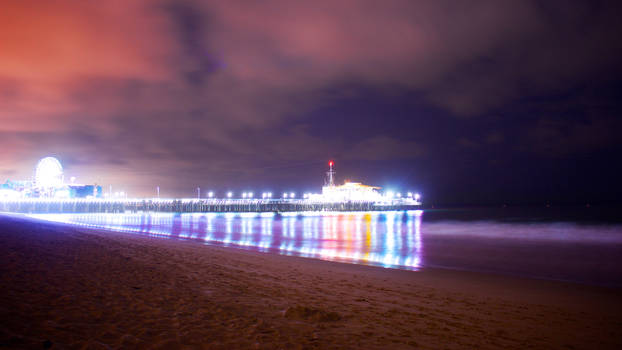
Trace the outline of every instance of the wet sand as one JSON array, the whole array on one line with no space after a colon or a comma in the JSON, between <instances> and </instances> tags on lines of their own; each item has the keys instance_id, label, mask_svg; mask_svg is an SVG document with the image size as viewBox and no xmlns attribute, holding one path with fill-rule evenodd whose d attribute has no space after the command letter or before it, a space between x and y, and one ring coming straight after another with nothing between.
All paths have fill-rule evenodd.
<instances>
[{"instance_id":1,"label":"wet sand","mask_svg":"<svg viewBox=\"0 0 622 350\"><path fill-rule=\"evenodd\" d=\"M256 348L262 349L331 348L357 349L444 348L522 349L527 348L592 349L622 349L622 291L617 289L478 273L433 269L416 272L323 261L203 245L197 242L184 241L86 229L57 224L38 222L14 216L0 216L0 347L19 348L77 348L100 349L116 348L209 349Z\"/></svg>"}]
</instances>

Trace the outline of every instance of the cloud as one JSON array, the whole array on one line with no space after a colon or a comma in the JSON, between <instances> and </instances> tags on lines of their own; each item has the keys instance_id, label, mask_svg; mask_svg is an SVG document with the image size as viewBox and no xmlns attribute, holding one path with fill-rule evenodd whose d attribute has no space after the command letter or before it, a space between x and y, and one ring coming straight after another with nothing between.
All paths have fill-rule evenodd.
<instances>
[{"instance_id":1,"label":"cloud","mask_svg":"<svg viewBox=\"0 0 622 350\"><path fill-rule=\"evenodd\" d=\"M452 1L325 1L297 2L272 0L259 2L207 1L111 1L100 2L0 0L0 132L7 136L0 143L9 151L0 156L1 164L25 165L17 159L35 159L47 152L63 155L77 171L99 166L102 173L124 173L121 180L136 185L169 176L161 169L169 168L197 183L211 173L214 181L227 181L222 169L295 161L299 159L322 159L331 155L369 159L410 159L427 156L431 149L417 138L389 137L386 130L372 131L366 140L343 129L343 138L326 140L309 126L308 114L322 106L338 108L341 100L365 90L380 96L396 91L417 93L433 106L462 117L487 113L528 94L555 91L608 69L620 59L619 40L612 33L616 23L615 13L601 3L545 4L535 1L482 1L467 3ZM532 137L540 141L559 127L541 124ZM504 139L490 135L490 144ZM130 169L140 169L142 179Z\"/></svg>"},{"instance_id":2,"label":"cloud","mask_svg":"<svg viewBox=\"0 0 622 350\"><path fill-rule=\"evenodd\" d=\"M383 135L360 141L355 144L346 152L345 156L352 159L373 160L381 160L394 158L401 159L408 159L421 157L425 155L426 151L424 147L416 142L400 140Z\"/></svg>"},{"instance_id":3,"label":"cloud","mask_svg":"<svg viewBox=\"0 0 622 350\"><path fill-rule=\"evenodd\" d=\"M618 130L622 130L622 124L619 119L608 117L597 116L580 121L573 121L569 122L555 118L543 118L538 121L534 127L529 129L526 138L528 142L527 146L529 150L540 155L556 157L565 157L578 154L587 154L604 149L617 143L618 135Z\"/></svg>"}]
</instances>

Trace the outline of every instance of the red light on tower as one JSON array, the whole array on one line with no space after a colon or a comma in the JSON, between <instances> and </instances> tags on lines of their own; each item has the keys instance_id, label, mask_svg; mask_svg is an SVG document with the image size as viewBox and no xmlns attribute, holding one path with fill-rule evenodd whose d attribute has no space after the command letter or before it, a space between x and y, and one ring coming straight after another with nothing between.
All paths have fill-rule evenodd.
<instances>
[{"instance_id":1,"label":"red light on tower","mask_svg":"<svg viewBox=\"0 0 622 350\"><path fill-rule=\"evenodd\" d=\"M334 186L334 177L335 171L334 173L333 167L334 163L333 160L329 160L328 165L329 165L329 169L327 173L326 172L327 177L326 180L325 185L330 186Z\"/></svg>"}]
</instances>

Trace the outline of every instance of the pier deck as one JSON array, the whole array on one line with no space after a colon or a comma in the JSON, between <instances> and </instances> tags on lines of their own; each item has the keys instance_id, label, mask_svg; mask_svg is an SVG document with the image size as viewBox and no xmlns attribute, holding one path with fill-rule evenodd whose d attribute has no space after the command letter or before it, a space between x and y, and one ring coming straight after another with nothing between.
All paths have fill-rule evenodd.
<instances>
[{"instance_id":1,"label":"pier deck","mask_svg":"<svg viewBox=\"0 0 622 350\"><path fill-rule=\"evenodd\" d=\"M315 201L304 199L113 199L38 199L0 199L0 212L30 213L103 213L146 212L184 212L188 213L199 212L273 212L324 211L370 211L393 210L410 210L419 208L420 203L411 199L397 199L380 202L360 201L335 202Z\"/></svg>"}]
</instances>

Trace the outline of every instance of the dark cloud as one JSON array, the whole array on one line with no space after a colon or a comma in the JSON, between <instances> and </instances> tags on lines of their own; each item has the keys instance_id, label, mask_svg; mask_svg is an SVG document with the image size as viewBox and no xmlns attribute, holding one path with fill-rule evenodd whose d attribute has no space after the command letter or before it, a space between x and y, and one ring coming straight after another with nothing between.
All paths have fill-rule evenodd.
<instances>
[{"instance_id":1,"label":"dark cloud","mask_svg":"<svg viewBox=\"0 0 622 350\"><path fill-rule=\"evenodd\" d=\"M617 131L622 130L622 121L611 118L593 118L582 121L570 121L557 119L551 119L543 118L530 130L527 136L531 151L542 155L555 157L570 156L580 154L588 154L605 149L609 148L617 143L619 136Z\"/></svg>"},{"instance_id":2,"label":"dark cloud","mask_svg":"<svg viewBox=\"0 0 622 350\"><path fill-rule=\"evenodd\" d=\"M120 185L137 194L151 192L156 182L178 196L197 185L210 186L294 186L322 175L324 160L334 157L352 169L368 172L367 181L388 181L378 164L396 168L403 176L400 181L419 181L438 197L452 200L453 184L463 188L467 177L485 187L508 166L519 167L535 163L530 157L555 159L607 152L616 148L615 136L620 129L619 62L622 57L617 15L621 5L606 1L483 1L324 1L302 2L279 1L245 2L163 1L49 2L0 0L0 127L2 152L0 172L26 176L38 158L51 153L63 158L67 168L90 181ZM288 164L305 164L279 172L269 171ZM507 163L509 159L522 159L524 164ZM447 172L464 174L454 179Z\"/></svg>"}]
</instances>

